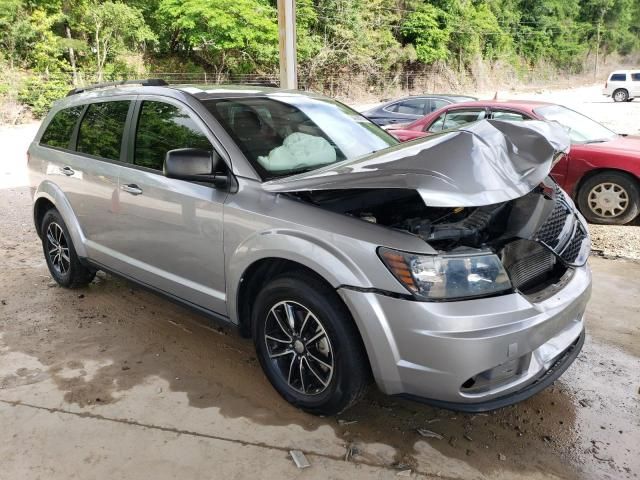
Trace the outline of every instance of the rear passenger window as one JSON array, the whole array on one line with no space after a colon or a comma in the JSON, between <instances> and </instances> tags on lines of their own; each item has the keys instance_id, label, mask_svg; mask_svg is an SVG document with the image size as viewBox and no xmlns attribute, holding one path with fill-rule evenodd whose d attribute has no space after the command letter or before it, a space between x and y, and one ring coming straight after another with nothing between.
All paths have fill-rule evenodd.
<instances>
[{"instance_id":1,"label":"rear passenger window","mask_svg":"<svg viewBox=\"0 0 640 480\"><path fill-rule=\"evenodd\" d=\"M626 74L612 74L610 78L610 81L626 81Z\"/></svg>"},{"instance_id":2,"label":"rear passenger window","mask_svg":"<svg viewBox=\"0 0 640 480\"><path fill-rule=\"evenodd\" d=\"M640 81L640 73L632 73L631 76L633 81Z\"/></svg>"},{"instance_id":3,"label":"rear passenger window","mask_svg":"<svg viewBox=\"0 0 640 480\"><path fill-rule=\"evenodd\" d=\"M119 160L123 133L129 108L130 101L112 101L108 102L90 104L80 126L76 151L112 160Z\"/></svg>"},{"instance_id":4,"label":"rear passenger window","mask_svg":"<svg viewBox=\"0 0 640 480\"><path fill-rule=\"evenodd\" d=\"M41 144L58 148L68 148L73 131L77 121L82 112L84 106L77 106L58 111L54 116L44 133L40 141Z\"/></svg>"},{"instance_id":5,"label":"rear passenger window","mask_svg":"<svg viewBox=\"0 0 640 480\"><path fill-rule=\"evenodd\" d=\"M411 99L409 100L401 101L394 105L392 111L397 113L415 115L424 115L425 109L425 103L429 100L421 99Z\"/></svg>"},{"instance_id":6,"label":"rear passenger window","mask_svg":"<svg viewBox=\"0 0 640 480\"><path fill-rule=\"evenodd\" d=\"M213 150L212 145L200 129L184 109L166 103L153 101L144 101L141 108L136 132L134 164L152 169L163 170L164 161L167 151L182 148L193 148L207 150Z\"/></svg>"}]
</instances>

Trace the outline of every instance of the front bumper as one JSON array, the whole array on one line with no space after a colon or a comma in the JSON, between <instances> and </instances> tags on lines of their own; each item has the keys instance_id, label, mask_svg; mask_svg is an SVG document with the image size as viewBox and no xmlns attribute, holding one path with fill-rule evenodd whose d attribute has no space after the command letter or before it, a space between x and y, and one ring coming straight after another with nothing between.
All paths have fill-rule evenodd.
<instances>
[{"instance_id":1,"label":"front bumper","mask_svg":"<svg viewBox=\"0 0 640 480\"><path fill-rule=\"evenodd\" d=\"M546 387L566 369L579 353L584 338L584 313L591 290L591 275L589 266L577 267L567 284L551 296L537 303L518 293L488 298L455 302L421 302L344 288L338 290L352 313L362 335L377 384L386 394L399 394L426 401L448 408L471 411L488 410L519 401Z\"/></svg>"}]
</instances>

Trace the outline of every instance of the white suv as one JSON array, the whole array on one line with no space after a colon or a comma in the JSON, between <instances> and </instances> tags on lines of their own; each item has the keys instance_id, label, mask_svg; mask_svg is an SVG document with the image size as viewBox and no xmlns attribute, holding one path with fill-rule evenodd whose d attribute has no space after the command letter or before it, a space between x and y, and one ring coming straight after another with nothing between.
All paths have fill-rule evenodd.
<instances>
[{"instance_id":1,"label":"white suv","mask_svg":"<svg viewBox=\"0 0 640 480\"><path fill-rule=\"evenodd\" d=\"M619 102L632 101L636 96L640 96L640 70L619 70L611 73L606 83L603 92L604 95L612 97L615 102Z\"/></svg>"}]
</instances>

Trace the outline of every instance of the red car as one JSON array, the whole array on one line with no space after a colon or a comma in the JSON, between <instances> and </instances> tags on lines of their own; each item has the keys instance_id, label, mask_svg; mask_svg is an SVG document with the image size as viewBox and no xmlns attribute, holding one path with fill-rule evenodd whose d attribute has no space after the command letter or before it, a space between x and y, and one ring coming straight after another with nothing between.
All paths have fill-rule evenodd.
<instances>
[{"instance_id":1,"label":"red car","mask_svg":"<svg viewBox=\"0 0 640 480\"><path fill-rule=\"evenodd\" d=\"M575 199L582 213L590 222L605 224L627 224L636 218L640 210L640 137L617 134L584 115L560 105L531 101L503 101L494 100L468 102L449 105L409 124L387 130L402 142L457 128L480 119L499 119L517 121L533 119L555 121L567 129L572 142L570 153L557 163L551 173L561 187Z\"/></svg>"}]
</instances>

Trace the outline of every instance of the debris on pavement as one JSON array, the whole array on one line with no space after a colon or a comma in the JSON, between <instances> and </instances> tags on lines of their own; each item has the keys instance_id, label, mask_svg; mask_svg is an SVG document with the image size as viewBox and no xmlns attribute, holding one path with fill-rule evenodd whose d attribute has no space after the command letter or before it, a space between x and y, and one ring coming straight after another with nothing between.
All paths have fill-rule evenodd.
<instances>
[{"instance_id":1,"label":"debris on pavement","mask_svg":"<svg viewBox=\"0 0 640 480\"><path fill-rule=\"evenodd\" d=\"M500 461L506 461L507 457L503 453L499 453L498 457Z\"/></svg>"},{"instance_id":2,"label":"debris on pavement","mask_svg":"<svg viewBox=\"0 0 640 480\"><path fill-rule=\"evenodd\" d=\"M442 439L444 438L442 435L427 429L420 429L420 428L416 431L422 436L428 438Z\"/></svg>"},{"instance_id":3,"label":"debris on pavement","mask_svg":"<svg viewBox=\"0 0 640 480\"><path fill-rule=\"evenodd\" d=\"M412 472L411 468L406 470L399 471L396 475L398 476L405 477L410 477Z\"/></svg>"},{"instance_id":4,"label":"debris on pavement","mask_svg":"<svg viewBox=\"0 0 640 480\"><path fill-rule=\"evenodd\" d=\"M341 419L338 419L337 421L340 426L346 426L358 423L358 421L357 420L353 420L349 421Z\"/></svg>"},{"instance_id":5,"label":"debris on pavement","mask_svg":"<svg viewBox=\"0 0 640 480\"><path fill-rule=\"evenodd\" d=\"M344 460L347 462L351 460L354 456L360 454L359 450L353 443L349 443L346 448L346 451Z\"/></svg>"},{"instance_id":6,"label":"debris on pavement","mask_svg":"<svg viewBox=\"0 0 640 480\"><path fill-rule=\"evenodd\" d=\"M289 452L297 468L302 469L306 468L311 466L311 465L302 451L298 450L290 450Z\"/></svg>"}]
</instances>

